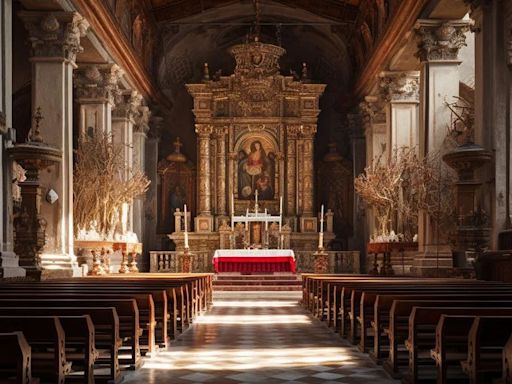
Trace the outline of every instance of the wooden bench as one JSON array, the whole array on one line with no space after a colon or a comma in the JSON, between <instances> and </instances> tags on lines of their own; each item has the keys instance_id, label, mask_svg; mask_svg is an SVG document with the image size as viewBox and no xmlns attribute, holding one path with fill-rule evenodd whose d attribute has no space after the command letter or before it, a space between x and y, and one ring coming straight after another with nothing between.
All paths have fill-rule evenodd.
<instances>
[{"instance_id":1,"label":"wooden bench","mask_svg":"<svg viewBox=\"0 0 512 384\"><path fill-rule=\"evenodd\" d=\"M88 315L93 323L95 333L94 336L94 344L96 352L95 367L100 368L107 368L110 373L106 375L94 373L94 377L96 381L101 381L118 382L120 379L120 371L118 359L118 351L122 343L119 337L119 322L116 309L111 307L25 307L0 307L0 316L29 316L35 313L41 316L56 316L60 319L66 335L66 345L70 336L73 331L66 322L62 321L62 316L73 316Z\"/></svg>"},{"instance_id":2,"label":"wooden bench","mask_svg":"<svg viewBox=\"0 0 512 384\"><path fill-rule=\"evenodd\" d=\"M408 368L404 378L406 382L414 383L418 383L420 376L420 369L422 374L422 381L425 375L429 378L436 377L435 363L431 357L431 350L435 348L436 340L436 327L442 315L466 315L489 316L499 316L503 315L508 316L512 316L512 306L508 307L472 307L466 306L464 307L414 307L409 320L409 338L406 340L405 345L409 355Z\"/></svg>"},{"instance_id":3,"label":"wooden bench","mask_svg":"<svg viewBox=\"0 0 512 384\"><path fill-rule=\"evenodd\" d=\"M503 374L502 381L506 384L512 384L512 335L511 335L508 340L503 352Z\"/></svg>"},{"instance_id":4,"label":"wooden bench","mask_svg":"<svg viewBox=\"0 0 512 384\"><path fill-rule=\"evenodd\" d=\"M34 376L50 380L54 383L63 384L66 376L71 370L71 364L66 360L65 349L65 334L60 321L57 317L33 316L25 317L0 317L0 333L20 331L22 332L31 348L31 370Z\"/></svg>"},{"instance_id":5,"label":"wooden bench","mask_svg":"<svg viewBox=\"0 0 512 384\"><path fill-rule=\"evenodd\" d=\"M28 384L32 384L36 382L32 380L31 367L31 348L21 331L0 333L0 381L5 383Z\"/></svg>"},{"instance_id":6,"label":"wooden bench","mask_svg":"<svg viewBox=\"0 0 512 384\"><path fill-rule=\"evenodd\" d=\"M74 299L52 298L47 299L13 298L5 298L0 296L0 307L42 307L46 306L51 307L112 307L116 308L119 320L119 336L123 343L123 349L126 344L129 350L129 357L122 356L122 348L119 352L120 356L118 360L121 364L126 364L134 369L139 367L142 363L139 346L139 339L141 331L138 323L139 319L137 303L134 299L104 299L100 298L94 299L82 299L78 300Z\"/></svg>"},{"instance_id":7,"label":"wooden bench","mask_svg":"<svg viewBox=\"0 0 512 384\"><path fill-rule=\"evenodd\" d=\"M492 382L503 376L503 354L504 348L512 332L512 312L503 311L496 316L479 316L475 318L471 327L468 338L468 351L467 358L461 361L462 369L469 377L471 384L476 384L484 382Z\"/></svg>"}]
</instances>

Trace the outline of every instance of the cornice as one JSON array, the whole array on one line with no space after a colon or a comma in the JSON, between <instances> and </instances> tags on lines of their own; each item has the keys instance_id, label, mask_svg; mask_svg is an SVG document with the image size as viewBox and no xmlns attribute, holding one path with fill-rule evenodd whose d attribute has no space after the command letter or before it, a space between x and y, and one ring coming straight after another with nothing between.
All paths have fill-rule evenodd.
<instances>
[{"instance_id":1,"label":"cornice","mask_svg":"<svg viewBox=\"0 0 512 384\"><path fill-rule=\"evenodd\" d=\"M382 69L382 64L388 60L394 53L396 49L403 41L403 37L412 30L423 8L429 0L403 0L400 5L395 15L392 16L392 22L386 30L384 34L380 39L373 53L363 69L354 87L355 95L360 98L370 93L375 81Z\"/></svg>"},{"instance_id":2,"label":"cornice","mask_svg":"<svg viewBox=\"0 0 512 384\"><path fill-rule=\"evenodd\" d=\"M125 36L116 27L117 23L113 18L104 1L94 0L74 0L74 3L77 7L82 15L86 18L90 25L92 30L97 34L99 38L108 48L117 61L116 62L119 66L125 70L126 75L132 79L134 87L138 90L145 96L153 101L166 107L169 108L173 105L168 98L164 96L154 84L139 58L135 54L132 47L128 43Z\"/></svg>"}]
</instances>

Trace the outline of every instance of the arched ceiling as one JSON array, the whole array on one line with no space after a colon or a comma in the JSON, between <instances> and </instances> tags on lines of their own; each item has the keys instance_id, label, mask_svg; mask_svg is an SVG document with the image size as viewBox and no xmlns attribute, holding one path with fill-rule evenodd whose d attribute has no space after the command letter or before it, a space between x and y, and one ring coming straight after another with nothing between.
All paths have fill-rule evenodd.
<instances>
[{"instance_id":1,"label":"arched ceiling","mask_svg":"<svg viewBox=\"0 0 512 384\"><path fill-rule=\"evenodd\" d=\"M203 75L203 64L208 62L211 76L218 71L225 75L232 74L235 62L228 52L230 46L246 41L254 25L255 13L252 1L174 1L152 0L155 16L159 20L160 38L156 68L157 85L173 103L173 107L167 119L170 123L163 133L162 145L171 149L170 142L179 134L185 143L184 150L189 157L195 159L195 139L192 111L192 100L185 88L186 83L200 82ZM346 41L354 21L357 0L345 1L267 1L261 4L261 27L260 38L262 42L280 45L287 51L280 63L282 74L300 73L303 62L307 63L310 78L315 82L328 84L322 100L317 139L317 155L321 156L327 149L328 140L336 140L342 153L349 155L347 130L343 128L343 101L348 99L354 77L353 60ZM330 3L337 11L327 18L319 14L327 12ZM307 4L312 9L312 3L319 3L315 13L305 9ZM165 157L165 147L160 154ZM334 21L332 15L338 15Z\"/></svg>"}]
</instances>

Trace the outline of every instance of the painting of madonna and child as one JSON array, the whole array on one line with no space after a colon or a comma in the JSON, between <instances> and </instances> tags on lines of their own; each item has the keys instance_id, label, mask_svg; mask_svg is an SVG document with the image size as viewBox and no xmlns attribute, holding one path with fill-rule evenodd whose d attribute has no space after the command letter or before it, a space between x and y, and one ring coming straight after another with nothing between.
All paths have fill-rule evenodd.
<instances>
[{"instance_id":1,"label":"painting of madonna and child","mask_svg":"<svg viewBox=\"0 0 512 384\"><path fill-rule=\"evenodd\" d=\"M258 198L262 200L270 200L274 199L275 173L276 156L269 145L266 149L261 140L255 140L247 143L244 148L240 149L238 153L238 198L247 200L254 199L255 191L258 190Z\"/></svg>"}]
</instances>

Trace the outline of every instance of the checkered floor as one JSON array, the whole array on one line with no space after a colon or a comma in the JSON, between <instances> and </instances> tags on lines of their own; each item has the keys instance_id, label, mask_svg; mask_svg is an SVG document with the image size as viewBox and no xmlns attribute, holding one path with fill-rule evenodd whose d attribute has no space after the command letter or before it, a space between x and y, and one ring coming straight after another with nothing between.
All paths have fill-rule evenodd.
<instances>
[{"instance_id":1,"label":"checkered floor","mask_svg":"<svg viewBox=\"0 0 512 384\"><path fill-rule=\"evenodd\" d=\"M145 361L144 366L137 371L127 373L123 382L127 384L138 383L172 384L185 383L262 383L267 384L280 383L355 383L399 383L390 379L382 368L373 363L367 356L334 334L321 323L311 317L298 305L296 292L286 295L271 292L252 295L243 292L229 293L217 292L212 309L205 315L198 318L192 327L171 344L170 348Z\"/></svg>"}]
</instances>

